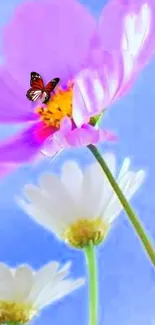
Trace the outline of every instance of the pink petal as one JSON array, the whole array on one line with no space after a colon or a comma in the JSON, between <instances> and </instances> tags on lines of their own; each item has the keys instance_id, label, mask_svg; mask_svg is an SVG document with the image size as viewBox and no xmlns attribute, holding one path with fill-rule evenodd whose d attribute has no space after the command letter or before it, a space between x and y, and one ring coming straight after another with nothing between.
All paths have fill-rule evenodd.
<instances>
[{"instance_id":1,"label":"pink petal","mask_svg":"<svg viewBox=\"0 0 155 325\"><path fill-rule=\"evenodd\" d=\"M92 143L93 144L97 144L98 142L111 141L115 141L118 139L117 138L112 132L100 129L96 129L96 128L90 125L84 125L80 128L76 128L72 130L69 131L65 134L60 131L56 132L53 136L47 139L42 150L42 151L44 155L49 157L53 157L58 154L58 153L64 149L69 148L77 148L86 146Z\"/></svg>"},{"instance_id":2,"label":"pink petal","mask_svg":"<svg viewBox=\"0 0 155 325\"><path fill-rule=\"evenodd\" d=\"M70 118L66 116L66 117L62 119L60 126L61 133L65 134L71 130L72 130L72 122Z\"/></svg>"},{"instance_id":3,"label":"pink petal","mask_svg":"<svg viewBox=\"0 0 155 325\"><path fill-rule=\"evenodd\" d=\"M155 25L154 21L155 17L155 13L154 15L154 20L153 18L153 12L155 11L155 7L151 9L151 8L148 3L144 3L138 8L134 8L134 5L133 8L133 14L132 12L127 15L124 20L124 30L125 32L123 38L123 48L128 51L137 59L137 63L138 67L143 65L146 64L151 57L155 49L155 41L154 39Z\"/></svg>"},{"instance_id":4,"label":"pink petal","mask_svg":"<svg viewBox=\"0 0 155 325\"><path fill-rule=\"evenodd\" d=\"M66 140L69 146L72 147L77 147L86 146L90 144L96 144L99 142L110 141L114 141L116 140L116 136L110 132L105 130L99 129L87 124L88 125L84 125L80 128L76 128L66 135Z\"/></svg>"},{"instance_id":5,"label":"pink petal","mask_svg":"<svg viewBox=\"0 0 155 325\"><path fill-rule=\"evenodd\" d=\"M0 75L0 123L20 123L30 121L34 121L38 119L38 115L34 113L34 106L26 97L26 91L20 87L20 86L17 81L13 78L5 68L1 68Z\"/></svg>"},{"instance_id":6,"label":"pink petal","mask_svg":"<svg viewBox=\"0 0 155 325\"><path fill-rule=\"evenodd\" d=\"M10 164L21 163L30 161L35 158L41 148L43 143L40 137L38 137L38 124L33 124L33 125L19 134L15 137L12 137L8 140L2 143L1 141L0 146L0 163Z\"/></svg>"},{"instance_id":7,"label":"pink petal","mask_svg":"<svg viewBox=\"0 0 155 325\"><path fill-rule=\"evenodd\" d=\"M118 77L119 78L118 81L119 81L117 90L114 97L113 96L112 101L114 101L127 92L131 87L134 81L137 74L135 70L134 69L135 65L135 61L132 55L127 51L122 51L121 55L120 56L119 66Z\"/></svg>"},{"instance_id":8,"label":"pink petal","mask_svg":"<svg viewBox=\"0 0 155 325\"><path fill-rule=\"evenodd\" d=\"M86 69L81 72L77 77L74 84L73 91L73 117L74 121L77 126L81 126L82 124L87 123L90 117L96 115L101 112L104 108L104 103L106 100L107 93L105 92L97 71L93 70L90 70Z\"/></svg>"},{"instance_id":9,"label":"pink petal","mask_svg":"<svg viewBox=\"0 0 155 325\"><path fill-rule=\"evenodd\" d=\"M5 176L6 176L12 172L17 168L17 165L1 165L0 168L0 179L4 177Z\"/></svg>"},{"instance_id":10,"label":"pink petal","mask_svg":"<svg viewBox=\"0 0 155 325\"><path fill-rule=\"evenodd\" d=\"M122 38L122 31L123 33L122 26L122 21L124 17L124 7L118 2L120 1L116 1L110 0L112 1L108 1L107 5L105 5L99 19L99 33L101 42L104 50L110 52L110 53L114 51L120 51L120 46Z\"/></svg>"},{"instance_id":11,"label":"pink petal","mask_svg":"<svg viewBox=\"0 0 155 325\"><path fill-rule=\"evenodd\" d=\"M45 0L41 0L36 2L26 2L19 5L11 22L5 28L3 40L3 49L5 56L6 63L11 74L15 76L24 87L29 87L29 76L31 71L35 71L41 74L44 79L45 83L55 77L59 77L62 83L65 83L77 73L81 67L88 51L90 39L92 36L96 27L96 23L94 19L80 3L73 0L55 0L51 1Z\"/></svg>"},{"instance_id":12,"label":"pink petal","mask_svg":"<svg viewBox=\"0 0 155 325\"><path fill-rule=\"evenodd\" d=\"M155 32L155 2L152 0L138 0L140 1L134 0L113 0L108 3L103 10L100 17L99 26L99 32L102 45L104 49L110 52L114 50L119 51L121 46L124 28L124 20L127 15L140 14L140 8L146 3L150 7L151 13L151 19L147 19L143 20L140 18L137 24L137 30L134 35L133 42L138 35L141 28L142 24L146 23L147 28L149 28L149 32L145 40L142 44L140 51L138 54L137 61L138 65L142 67L146 64L151 57L154 51L155 47L155 40L154 36Z\"/></svg>"},{"instance_id":13,"label":"pink petal","mask_svg":"<svg viewBox=\"0 0 155 325\"><path fill-rule=\"evenodd\" d=\"M89 118L98 114L99 114L112 103L116 96L118 91L125 79L125 77L129 79L128 75L130 70L131 65L127 66L126 63L128 64L127 59L124 63L124 57L119 53L114 52L110 53L101 49L99 46L95 48L93 45L92 51L89 54L89 58L96 69L96 70L85 69L76 77L75 82L73 89L73 118L77 126L81 126L83 123L87 123ZM130 78L133 72L133 68L130 74Z\"/></svg>"},{"instance_id":14,"label":"pink petal","mask_svg":"<svg viewBox=\"0 0 155 325\"><path fill-rule=\"evenodd\" d=\"M84 124L84 126L80 128L76 128L66 135L66 140L69 146L72 147L77 147L86 146L91 143L97 143L99 140L99 133L94 127L87 125L86 127Z\"/></svg>"}]
</instances>

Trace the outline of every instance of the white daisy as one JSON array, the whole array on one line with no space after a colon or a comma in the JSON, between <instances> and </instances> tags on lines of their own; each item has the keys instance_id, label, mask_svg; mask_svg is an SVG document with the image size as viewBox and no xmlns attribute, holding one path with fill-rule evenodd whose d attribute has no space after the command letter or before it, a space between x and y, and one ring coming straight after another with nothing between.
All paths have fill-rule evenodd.
<instances>
[{"instance_id":1,"label":"white daisy","mask_svg":"<svg viewBox=\"0 0 155 325\"><path fill-rule=\"evenodd\" d=\"M101 168L97 162L91 165L83 172L74 161L69 161L64 164L60 177L53 174L45 174L40 177L38 187L30 184L25 186L24 190L25 194L30 202L23 200L18 201L24 210L38 222L45 227L51 230L60 238L64 239L73 246L79 248L83 247L91 241L95 244L100 243L106 236L113 222L123 209L118 199ZM117 177L117 181L128 201L140 186L144 178L144 171L142 170L135 172L129 170L130 160L126 158ZM116 176L116 164L115 157L112 153L108 153L103 156L113 175Z\"/></svg>"},{"instance_id":2,"label":"white daisy","mask_svg":"<svg viewBox=\"0 0 155 325\"><path fill-rule=\"evenodd\" d=\"M72 291L78 288L84 283L83 279L74 280L70 279L63 279L68 275L69 271L70 263L68 263L59 270L59 263L54 261L53 261L43 267L36 272L27 265L21 265L15 269L11 269L6 265L0 262L0 323L18 323L22 324L26 323L30 320L45 306L56 301Z\"/></svg>"}]
</instances>

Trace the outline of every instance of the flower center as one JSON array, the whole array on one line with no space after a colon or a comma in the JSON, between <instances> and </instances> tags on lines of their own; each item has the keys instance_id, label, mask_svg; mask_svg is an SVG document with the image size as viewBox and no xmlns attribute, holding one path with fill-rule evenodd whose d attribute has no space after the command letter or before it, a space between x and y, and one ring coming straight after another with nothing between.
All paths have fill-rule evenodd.
<instances>
[{"instance_id":1,"label":"flower center","mask_svg":"<svg viewBox=\"0 0 155 325\"><path fill-rule=\"evenodd\" d=\"M105 238L107 234L109 229L109 225L104 221L100 218L98 218L93 220L87 219L81 219L70 225L65 231L63 235L64 239L72 246L76 248L82 248L92 243L95 245L97 245Z\"/></svg>"},{"instance_id":2,"label":"flower center","mask_svg":"<svg viewBox=\"0 0 155 325\"><path fill-rule=\"evenodd\" d=\"M0 323L18 323L23 324L28 322L36 315L37 311L38 310L34 309L32 305L28 304L14 302L10 302L0 301Z\"/></svg>"},{"instance_id":3,"label":"flower center","mask_svg":"<svg viewBox=\"0 0 155 325\"><path fill-rule=\"evenodd\" d=\"M61 120L65 117L67 116L71 118L72 116L72 85L69 85L67 89L66 90L62 90L61 88L58 89L56 93L52 94L52 97L45 107L41 107L37 108L36 112L40 115L40 119L45 122L46 125L54 127L59 128Z\"/></svg>"}]
</instances>

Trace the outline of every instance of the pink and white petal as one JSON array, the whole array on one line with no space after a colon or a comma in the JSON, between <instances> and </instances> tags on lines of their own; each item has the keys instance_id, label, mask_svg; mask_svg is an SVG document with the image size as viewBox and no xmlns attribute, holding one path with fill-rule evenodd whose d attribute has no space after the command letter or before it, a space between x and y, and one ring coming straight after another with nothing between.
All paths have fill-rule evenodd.
<instances>
[{"instance_id":1,"label":"pink and white petal","mask_svg":"<svg viewBox=\"0 0 155 325\"><path fill-rule=\"evenodd\" d=\"M71 130L72 130L73 124L70 118L66 116L67 117L64 117L61 121L60 125L60 129L61 133L64 133L65 134Z\"/></svg>"},{"instance_id":2,"label":"pink and white petal","mask_svg":"<svg viewBox=\"0 0 155 325\"><path fill-rule=\"evenodd\" d=\"M86 146L90 144L95 144L101 141L112 141L116 139L110 132L103 130L97 129L94 127L90 125L84 125L80 128L77 128L71 131L68 134L67 133L65 138L67 143L70 147L77 147Z\"/></svg>"},{"instance_id":3,"label":"pink and white petal","mask_svg":"<svg viewBox=\"0 0 155 325\"><path fill-rule=\"evenodd\" d=\"M114 100L118 99L120 97L126 93L131 87L137 75L137 72L135 68L135 61L133 56L127 51L122 51L121 56L121 58L119 66L120 71L119 72L119 76L120 78L118 88L116 93L114 97Z\"/></svg>"},{"instance_id":4,"label":"pink and white petal","mask_svg":"<svg viewBox=\"0 0 155 325\"><path fill-rule=\"evenodd\" d=\"M111 0L104 7L101 13L99 21L99 33L102 46L104 50L110 52L110 53L114 51L120 51L120 46L122 38L122 31L123 33L122 27L122 23L124 16L124 8L119 1Z\"/></svg>"},{"instance_id":5,"label":"pink and white petal","mask_svg":"<svg viewBox=\"0 0 155 325\"><path fill-rule=\"evenodd\" d=\"M34 113L34 104L27 99L26 96L26 92L20 85L10 74L6 69L4 66L0 71L0 123L20 123L30 121L34 121L38 119L38 115Z\"/></svg>"},{"instance_id":6,"label":"pink and white petal","mask_svg":"<svg viewBox=\"0 0 155 325\"><path fill-rule=\"evenodd\" d=\"M143 3L140 8L132 9L136 11L128 14L124 19L123 49L127 50L132 55L137 59L137 65L141 67L142 66L150 59L155 49L155 43L154 36L155 28L155 24L153 21L153 13L155 9L155 5L151 11L151 8L148 3Z\"/></svg>"},{"instance_id":7,"label":"pink and white petal","mask_svg":"<svg viewBox=\"0 0 155 325\"><path fill-rule=\"evenodd\" d=\"M66 140L69 146L72 147L77 147L86 146L91 143L97 143L99 140L99 135L97 131L96 131L94 127L84 126L80 128L77 128L73 130L69 133L66 136Z\"/></svg>"},{"instance_id":8,"label":"pink and white petal","mask_svg":"<svg viewBox=\"0 0 155 325\"><path fill-rule=\"evenodd\" d=\"M109 143L109 141L111 142L116 141L118 140L118 136L111 131L109 130L104 129L100 129L98 130L99 134L99 142L108 141Z\"/></svg>"},{"instance_id":9,"label":"pink and white petal","mask_svg":"<svg viewBox=\"0 0 155 325\"><path fill-rule=\"evenodd\" d=\"M9 138L9 140L2 142L0 142L0 163L11 164L22 163L30 161L35 158L42 146L42 142L37 133L38 127L38 123L35 123L27 129L20 133L14 137Z\"/></svg>"},{"instance_id":10,"label":"pink and white petal","mask_svg":"<svg viewBox=\"0 0 155 325\"><path fill-rule=\"evenodd\" d=\"M142 30L142 24L146 26L146 27L142 41L141 47L137 59L138 66L142 68L148 61L152 56L155 49L155 40L154 36L155 30L155 2L151 0L138 0L140 1L132 0L112 0L105 6L101 14L99 22L99 33L102 45L104 49L110 52L114 50L119 51L121 44L124 30L123 26L124 24L124 20L128 15L133 16L133 14L138 15L142 13L138 19L138 22L136 23L137 31L137 36ZM149 17L148 11L145 9L147 5L150 9L151 15L151 20ZM135 33L132 40L136 38L136 33ZM144 4L144 9L141 9ZM150 31L147 34L146 31Z\"/></svg>"},{"instance_id":11,"label":"pink and white petal","mask_svg":"<svg viewBox=\"0 0 155 325\"><path fill-rule=\"evenodd\" d=\"M145 6L145 2L149 7L151 16L150 19L150 21L148 22L150 26L149 31L147 38L145 38L145 42L143 42L143 47L139 55L139 66L144 66L152 57L155 51L155 36L154 38L155 32L155 2L151 0L147 0L147 2L144 0L143 1L144 6ZM143 14L144 20L146 17L146 21L145 21L147 24L147 19L146 15ZM144 7L144 12L145 10L145 8Z\"/></svg>"},{"instance_id":12,"label":"pink and white petal","mask_svg":"<svg viewBox=\"0 0 155 325\"><path fill-rule=\"evenodd\" d=\"M105 90L105 99L103 104L105 108L110 105L115 97L124 77L124 67L122 63L122 58L121 53L116 51L112 51L111 53L107 51L103 51L103 63L101 68L99 69L102 69L102 74L100 74L100 78Z\"/></svg>"},{"instance_id":13,"label":"pink and white petal","mask_svg":"<svg viewBox=\"0 0 155 325\"><path fill-rule=\"evenodd\" d=\"M14 171L18 168L18 167L17 163L16 165L7 165L3 164L5 165L0 165L0 179L3 178L3 177L8 175Z\"/></svg>"},{"instance_id":14,"label":"pink and white petal","mask_svg":"<svg viewBox=\"0 0 155 325\"><path fill-rule=\"evenodd\" d=\"M41 147L41 152L43 156L52 158L53 159L64 149L70 146L67 144L63 134L60 132L56 132L55 134L50 137L46 138L48 139L44 142L42 149Z\"/></svg>"},{"instance_id":15,"label":"pink and white petal","mask_svg":"<svg viewBox=\"0 0 155 325\"><path fill-rule=\"evenodd\" d=\"M96 21L89 13L86 8L77 1L73 0L55 0L51 1L45 0L41 0L36 2L23 2L16 10L13 18L11 21L5 28L3 36L3 51L7 65L11 74L15 76L22 86L28 86L29 80L29 75L31 71L35 71L41 74L45 82L50 82L48 81L55 77L60 77L62 85L70 79L80 70L86 56L89 47L89 43L96 27ZM68 17L69 12L73 13Z\"/></svg>"},{"instance_id":16,"label":"pink and white petal","mask_svg":"<svg viewBox=\"0 0 155 325\"><path fill-rule=\"evenodd\" d=\"M106 90L104 90L101 80L97 71L97 70L84 69L77 77L76 77L73 89L73 117L75 124L79 127L83 124L88 122L90 117L91 117L100 113L102 112L105 107L104 106L105 101L106 103L107 95Z\"/></svg>"},{"instance_id":17,"label":"pink and white petal","mask_svg":"<svg viewBox=\"0 0 155 325\"><path fill-rule=\"evenodd\" d=\"M117 137L110 131L100 129L96 129L96 128L90 125L84 125L80 128L75 128L65 133L63 133L60 129L59 131L54 133L51 137L47 138L41 151L45 156L53 158L54 157L64 149L74 148L86 146L90 144L95 144L99 142L108 141L116 141Z\"/></svg>"}]
</instances>

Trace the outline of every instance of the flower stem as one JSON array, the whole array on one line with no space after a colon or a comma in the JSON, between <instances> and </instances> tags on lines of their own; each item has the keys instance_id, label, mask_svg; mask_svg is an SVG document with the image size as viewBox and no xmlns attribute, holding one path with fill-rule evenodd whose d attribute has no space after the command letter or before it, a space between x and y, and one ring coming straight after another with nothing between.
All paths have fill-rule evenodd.
<instances>
[{"instance_id":1,"label":"flower stem","mask_svg":"<svg viewBox=\"0 0 155 325\"><path fill-rule=\"evenodd\" d=\"M96 255L95 246L92 244L90 244L84 248L86 259L88 269L89 283L89 325L97 325L98 319L98 281L97 274Z\"/></svg>"},{"instance_id":2,"label":"flower stem","mask_svg":"<svg viewBox=\"0 0 155 325\"><path fill-rule=\"evenodd\" d=\"M95 157L98 162L106 175L112 187L116 194L131 222L135 230L145 249L153 265L155 266L155 251L152 245L151 241L140 221L139 221L132 208L125 197L114 178L106 163L98 150L94 145L91 144L87 146L89 149Z\"/></svg>"}]
</instances>

